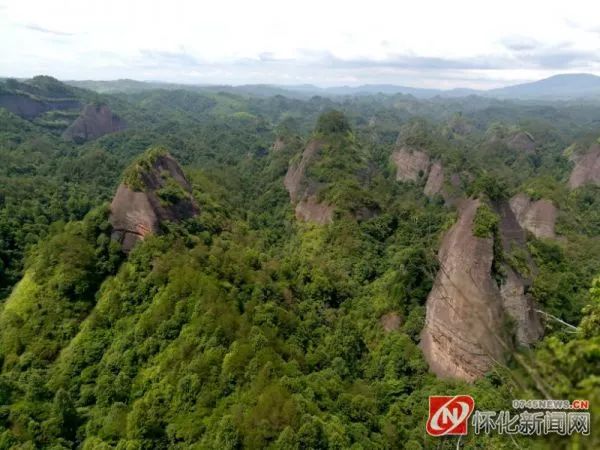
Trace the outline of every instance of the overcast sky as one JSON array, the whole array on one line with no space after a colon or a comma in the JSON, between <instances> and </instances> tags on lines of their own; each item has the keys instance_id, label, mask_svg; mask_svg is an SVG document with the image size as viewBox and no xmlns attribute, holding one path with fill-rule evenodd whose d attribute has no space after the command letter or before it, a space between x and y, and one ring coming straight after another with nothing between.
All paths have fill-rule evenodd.
<instances>
[{"instance_id":1,"label":"overcast sky","mask_svg":"<svg viewBox=\"0 0 600 450\"><path fill-rule=\"evenodd\" d=\"M191 83L234 84L254 83L297 84L309 83L323 86L385 83L421 87L449 88L458 87L488 88L570 72L600 73L600 1L496 0L491 1L371 0L354 1L296 0L133 1L129 0L73 1L0 0L0 76L27 77L45 73L61 79L108 79L127 78Z\"/></svg>"}]
</instances>

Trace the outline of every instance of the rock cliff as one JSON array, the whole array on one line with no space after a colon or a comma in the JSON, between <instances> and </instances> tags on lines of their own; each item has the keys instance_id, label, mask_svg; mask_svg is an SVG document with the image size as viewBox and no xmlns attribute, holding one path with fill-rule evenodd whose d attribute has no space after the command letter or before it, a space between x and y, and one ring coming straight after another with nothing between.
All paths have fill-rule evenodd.
<instances>
[{"instance_id":1,"label":"rock cliff","mask_svg":"<svg viewBox=\"0 0 600 450\"><path fill-rule=\"evenodd\" d=\"M504 313L500 293L490 274L494 255L492 238L480 238L473 235L473 220L480 204L479 200L470 199L462 202L457 223L447 232L438 253L440 269L426 303L426 321L421 337L421 345L426 359L432 371L442 377L457 378L471 381L481 376L491 368L495 361L503 361L507 338L503 334Z\"/></svg>"},{"instance_id":2,"label":"rock cliff","mask_svg":"<svg viewBox=\"0 0 600 450\"><path fill-rule=\"evenodd\" d=\"M542 337L543 329L540 317L537 312L534 300L528 292L531 282L529 273L535 273L537 269L527 249L526 242L526 232L522 227L508 202L502 201L495 207L500 218L499 227L499 235L505 257L501 267L503 274L503 278L500 289L504 309L514 323L514 332L516 340L520 345L528 346ZM528 274L520 274L506 262L506 255L509 255L518 250L521 255L525 255L526 260L524 264L528 267Z\"/></svg>"},{"instance_id":3,"label":"rock cliff","mask_svg":"<svg viewBox=\"0 0 600 450\"><path fill-rule=\"evenodd\" d=\"M513 337L506 325L509 317L515 325L512 332L520 345L528 345L540 338L543 330L531 296L527 294L529 280L514 270L495 253L495 240L500 239L506 253L516 246L524 247L526 236L506 201L495 207L499 220L496 233L489 237L478 237L473 234L473 225L481 200L468 199L459 204L459 217L455 224L445 235L438 253L440 268L426 303L426 321L421 336L421 346L431 370L440 377L455 378L471 381L482 376L496 363L504 360L505 354L513 349ZM504 277L499 285L493 272L499 264Z\"/></svg>"},{"instance_id":4,"label":"rock cliff","mask_svg":"<svg viewBox=\"0 0 600 450\"><path fill-rule=\"evenodd\" d=\"M126 128L125 122L111 111L107 105L87 104L78 118L66 129L62 135L64 139L74 141L79 143L95 139L107 134L120 131Z\"/></svg>"},{"instance_id":5,"label":"rock cliff","mask_svg":"<svg viewBox=\"0 0 600 450\"><path fill-rule=\"evenodd\" d=\"M327 224L333 221L334 206L324 202L319 202L317 195L319 186L306 179L306 171L309 164L317 154L322 144L316 140L312 140L308 144L302 154L300 161L290 164L284 180L284 185L290 196L291 203L295 205L295 215L298 220L305 221L311 221L320 224Z\"/></svg>"},{"instance_id":6,"label":"rock cliff","mask_svg":"<svg viewBox=\"0 0 600 450\"><path fill-rule=\"evenodd\" d=\"M151 233L160 233L160 223L168 221L178 221L195 216L199 210L191 195L191 187L178 164L167 151L154 148L133 164L127 171L123 183L119 186L111 205L110 221L113 228L112 238L121 243L124 252L129 252L139 240Z\"/></svg>"},{"instance_id":7,"label":"rock cliff","mask_svg":"<svg viewBox=\"0 0 600 450\"><path fill-rule=\"evenodd\" d=\"M22 94L6 93L0 93L0 106L21 117L30 120L48 111L57 110L67 110L78 109L82 106L77 99L53 99L45 100Z\"/></svg>"},{"instance_id":8,"label":"rock cliff","mask_svg":"<svg viewBox=\"0 0 600 450\"><path fill-rule=\"evenodd\" d=\"M558 213L557 209L551 201L544 199L533 201L526 194L520 193L510 199L510 208L515 215L521 227L529 231L539 238L555 238L555 224Z\"/></svg>"},{"instance_id":9,"label":"rock cliff","mask_svg":"<svg viewBox=\"0 0 600 450\"><path fill-rule=\"evenodd\" d=\"M569 181L569 188L574 189L587 184L591 184L600 185L600 144L595 143L586 153L572 156L571 160L575 165L571 173Z\"/></svg>"},{"instance_id":10,"label":"rock cliff","mask_svg":"<svg viewBox=\"0 0 600 450\"><path fill-rule=\"evenodd\" d=\"M429 172L430 164L430 159L427 153L421 150L413 149L406 146L402 146L393 152L391 158L396 168L396 180L401 181L409 181L416 182L426 177Z\"/></svg>"},{"instance_id":11,"label":"rock cliff","mask_svg":"<svg viewBox=\"0 0 600 450\"><path fill-rule=\"evenodd\" d=\"M438 194L443 194L444 175L444 171L441 162L437 161L432 164L432 165L428 175L426 184L424 188L424 194L430 197Z\"/></svg>"}]
</instances>

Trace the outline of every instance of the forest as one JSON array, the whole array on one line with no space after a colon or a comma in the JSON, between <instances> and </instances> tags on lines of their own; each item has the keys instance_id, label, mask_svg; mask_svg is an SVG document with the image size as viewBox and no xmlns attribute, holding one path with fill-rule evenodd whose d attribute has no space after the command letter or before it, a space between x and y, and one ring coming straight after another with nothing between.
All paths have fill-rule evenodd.
<instances>
[{"instance_id":1,"label":"forest","mask_svg":"<svg viewBox=\"0 0 600 450\"><path fill-rule=\"evenodd\" d=\"M513 399L589 399L593 430L600 428L600 173L578 177L600 143L600 102L502 100L475 96L419 99L403 94L292 98L276 92L261 96L242 90L161 89L159 85L100 93L42 76L0 83L0 449L409 449L600 449L600 435L542 436L476 435L436 438L425 433L429 395L470 394L479 410L509 410ZM473 380L439 376L430 369L421 340L428 315L428 300L445 268L440 250L461 219L461 200L477 200L471 237L490 245L490 281L498 293L514 272L527 281L524 294L539 309L540 332L535 342L521 343L510 319L503 324L512 340L501 360ZM540 230L535 218L518 249L504 245L502 207L521 198L551 205L551 231ZM157 217L130 250L115 238L114 199L123 189L131 198L148 200ZM110 113L114 130L97 132L93 119ZM446 176L433 187L435 164ZM421 169L415 154L428 159Z\"/></svg>"}]
</instances>

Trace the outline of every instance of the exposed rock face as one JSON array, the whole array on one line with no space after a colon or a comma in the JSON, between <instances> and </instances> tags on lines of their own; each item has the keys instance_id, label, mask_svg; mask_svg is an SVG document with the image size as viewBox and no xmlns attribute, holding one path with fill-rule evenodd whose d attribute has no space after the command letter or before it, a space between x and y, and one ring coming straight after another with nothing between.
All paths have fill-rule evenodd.
<instances>
[{"instance_id":1,"label":"exposed rock face","mask_svg":"<svg viewBox=\"0 0 600 450\"><path fill-rule=\"evenodd\" d=\"M551 201L545 199L541 199L533 202L526 194L520 193L511 198L510 203L510 207L522 228L526 229L539 238L555 238L555 224L558 213L557 209Z\"/></svg>"},{"instance_id":2,"label":"exposed rock face","mask_svg":"<svg viewBox=\"0 0 600 450\"><path fill-rule=\"evenodd\" d=\"M324 202L319 202L316 196L312 195L303 199L296 204L295 211L295 215L298 220L315 222L322 225L332 223L334 207Z\"/></svg>"},{"instance_id":3,"label":"exposed rock face","mask_svg":"<svg viewBox=\"0 0 600 450\"><path fill-rule=\"evenodd\" d=\"M67 140L72 140L76 142L83 142L95 139L107 134L123 130L126 126L125 122L113 113L107 105L99 105L89 104L84 108L79 117L63 132L63 138Z\"/></svg>"},{"instance_id":4,"label":"exposed rock face","mask_svg":"<svg viewBox=\"0 0 600 450\"><path fill-rule=\"evenodd\" d=\"M529 133L523 131L519 131L507 137L504 141L509 148L527 153L530 153L535 151L536 144L533 138Z\"/></svg>"},{"instance_id":5,"label":"exposed rock face","mask_svg":"<svg viewBox=\"0 0 600 450\"><path fill-rule=\"evenodd\" d=\"M527 292L532 280L518 273L505 262L502 266L505 277L500 287L504 310L514 321L514 329L517 341L521 345L528 346L542 337L543 329L539 315L535 310L535 303L532 297ZM527 250L526 243L526 233L519 223L509 204L503 200L496 208L500 217L499 230L504 253L508 254L517 248L527 255L527 264L531 271L535 271L535 265Z\"/></svg>"},{"instance_id":6,"label":"exposed rock face","mask_svg":"<svg viewBox=\"0 0 600 450\"><path fill-rule=\"evenodd\" d=\"M443 188L444 180L444 176L443 167L440 161L436 161L431 167L424 190L425 195L430 197L441 193Z\"/></svg>"},{"instance_id":7,"label":"exposed rock face","mask_svg":"<svg viewBox=\"0 0 600 450\"><path fill-rule=\"evenodd\" d=\"M396 167L396 180L401 181L411 181L416 182L421 178L426 176L429 170L430 164L430 159L426 152L418 150L411 149L405 146L403 146L393 152L391 157Z\"/></svg>"},{"instance_id":8,"label":"exposed rock face","mask_svg":"<svg viewBox=\"0 0 600 450\"><path fill-rule=\"evenodd\" d=\"M318 151L320 147L320 142L313 140L308 144L303 153L299 163L290 165L284 179L284 184L290 196L291 201L294 202L298 201L300 195L302 190L304 178L307 166Z\"/></svg>"},{"instance_id":9,"label":"exposed rock face","mask_svg":"<svg viewBox=\"0 0 600 450\"><path fill-rule=\"evenodd\" d=\"M439 253L440 269L426 303L426 322L421 337L421 345L431 370L439 376L462 379L470 381L480 377L490 369L496 360L502 362L506 339L503 335L503 327L504 313L500 293L490 274L493 260L493 239L475 237L472 231L474 218L480 202L472 199L462 202L458 221L448 232L444 238Z\"/></svg>"},{"instance_id":10,"label":"exposed rock face","mask_svg":"<svg viewBox=\"0 0 600 450\"><path fill-rule=\"evenodd\" d=\"M526 346L533 344L543 336L543 329L539 315L536 311L534 300L526 291L529 286L529 282L525 280L511 268L505 265L504 270L507 276L500 289L504 308L508 315L513 319L515 328L516 338L519 344Z\"/></svg>"},{"instance_id":11,"label":"exposed rock face","mask_svg":"<svg viewBox=\"0 0 600 450\"><path fill-rule=\"evenodd\" d=\"M21 117L30 120L48 111L55 110L60 110L77 109L81 107L80 102L74 99L68 99L45 101L36 99L26 95L8 93L0 94L0 106Z\"/></svg>"},{"instance_id":12,"label":"exposed rock face","mask_svg":"<svg viewBox=\"0 0 600 450\"><path fill-rule=\"evenodd\" d=\"M161 222L172 221L178 221L195 216L199 210L191 195L191 187L178 164L169 154L157 156L151 163L151 167L140 174L142 190L135 190L124 183L119 186L111 205L110 221L113 228L112 238L121 243L124 252L129 252L137 242L151 233L159 233ZM179 198L166 201L162 199L160 189L165 187L170 183L176 183L181 189L182 193Z\"/></svg>"},{"instance_id":13,"label":"exposed rock face","mask_svg":"<svg viewBox=\"0 0 600 450\"><path fill-rule=\"evenodd\" d=\"M296 164L290 164L284 180L284 185L288 191L292 204L296 203L295 210L296 219L304 221L311 221L320 224L327 224L333 221L334 206L324 202L319 202L317 196L318 186L307 182L305 178L306 169L319 150L321 145L318 141L314 140L308 144L303 153L300 161Z\"/></svg>"},{"instance_id":14,"label":"exposed rock face","mask_svg":"<svg viewBox=\"0 0 600 450\"><path fill-rule=\"evenodd\" d=\"M574 189L586 184L591 184L600 185L600 144L596 143L590 148L588 152L582 155L573 156L571 159L575 164L569 179L569 188Z\"/></svg>"}]
</instances>

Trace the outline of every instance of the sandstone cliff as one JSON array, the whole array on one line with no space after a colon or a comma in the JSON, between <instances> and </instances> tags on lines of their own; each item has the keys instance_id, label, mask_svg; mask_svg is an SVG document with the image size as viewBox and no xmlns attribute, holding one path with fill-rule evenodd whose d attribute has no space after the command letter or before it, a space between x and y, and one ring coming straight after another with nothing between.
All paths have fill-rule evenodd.
<instances>
[{"instance_id":1,"label":"sandstone cliff","mask_svg":"<svg viewBox=\"0 0 600 450\"><path fill-rule=\"evenodd\" d=\"M526 194L520 193L510 199L510 207L522 228L526 229L539 238L555 238L555 224L558 213L557 209L551 201L545 199L541 199L533 202Z\"/></svg>"},{"instance_id":2,"label":"sandstone cliff","mask_svg":"<svg viewBox=\"0 0 600 450\"><path fill-rule=\"evenodd\" d=\"M290 196L291 203L295 205L295 214L297 219L303 221L311 221L320 224L327 224L333 221L334 206L324 202L319 202L317 196L319 186L306 179L306 171L309 164L317 154L322 144L316 140L312 140L308 144L303 152L299 162L290 164L284 180L284 185Z\"/></svg>"},{"instance_id":3,"label":"sandstone cliff","mask_svg":"<svg viewBox=\"0 0 600 450\"><path fill-rule=\"evenodd\" d=\"M505 258L517 250L526 257L525 263L529 270L529 274L520 274L505 261L502 264L503 278L500 289L504 310L513 321L516 340L520 345L528 346L541 338L543 334L543 329L540 317L537 312L534 300L528 292L531 282L530 274L535 273L537 269L527 249L526 242L526 232L522 227L508 202L502 201L495 207L500 217L499 228L499 237L502 243L502 247Z\"/></svg>"},{"instance_id":4,"label":"sandstone cliff","mask_svg":"<svg viewBox=\"0 0 600 450\"><path fill-rule=\"evenodd\" d=\"M113 228L112 238L120 242L124 251L129 252L137 242L149 234L160 232L160 224L167 221L178 221L195 216L198 212L198 208L191 195L191 187L178 164L166 151L155 149L146 154L129 168L126 173L124 182L119 186L111 205L110 221Z\"/></svg>"},{"instance_id":5,"label":"sandstone cliff","mask_svg":"<svg viewBox=\"0 0 600 450\"><path fill-rule=\"evenodd\" d=\"M441 162L437 161L433 163L429 172L424 190L425 195L430 197L435 195L440 194L444 195L443 189L444 179L444 171Z\"/></svg>"},{"instance_id":6,"label":"sandstone cliff","mask_svg":"<svg viewBox=\"0 0 600 450\"><path fill-rule=\"evenodd\" d=\"M480 200L464 200L461 205L458 221L446 234L438 253L440 269L426 303L426 321L421 337L421 345L426 359L432 371L442 377L458 378L471 381L481 376L491 368L495 361L502 361L506 346L507 338L502 334L504 317L501 296L490 274L494 255L492 238L480 238L473 235L473 222Z\"/></svg>"},{"instance_id":7,"label":"sandstone cliff","mask_svg":"<svg viewBox=\"0 0 600 450\"><path fill-rule=\"evenodd\" d=\"M53 99L45 100L22 94L6 93L0 93L0 106L21 117L30 120L48 111L57 110L69 110L78 109L82 106L77 99Z\"/></svg>"},{"instance_id":8,"label":"sandstone cliff","mask_svg":"<svg viewBox=\"0 0 600 450\"><path fill-rule=\"evenodd\" d=\"M120 131L126 128L125 122L111 111L107 105L88 104L83 110L78 118L66 129L62 135L64 139L74 141L79 143L95 139L107 134Z\"/></svg>"},{"instance_id":9,"label":"sandstone cliff","mask_svg":"<svg viewBox=\"0 0 600 450\"><path fill-rule=\"evenodd\" d=\"M596 143L584 154L571 156L571 161L575 163L575 165L571 173L569 181L569 188L574 189L586 184L591 184L600 185L600 144Z\"/></svg>"},{"instance_id":10,"label":"sandstone cliff","mask_svg":"<svg viewBox=\"0 0 600 450\"><path fill-rule=\"evenodd\" d=\"M456 378L471 381L485 374L495 363L504 361L504 355L512 349L513 338L506 326L508 318L512 319L514 336L519 344L528 345L540 338L543 330L533 300L527 291L530 281L524 276L518 273L505 262L500 263L499 255L494 252L495 239L500 239L505 253L516 247L525 248L526 236L508 204L504 201L495 207L499 220L496 233L489 237L476 237L473 233L474 219L481 204L479 200L468 199L460 203L458 221L445 235L438 253L440 268L426 303L426 321L421 337L421 346L431 370L440 377ZM499 286L492 271L499 265L504 276Z\"/></svg>"}]
</instances>

